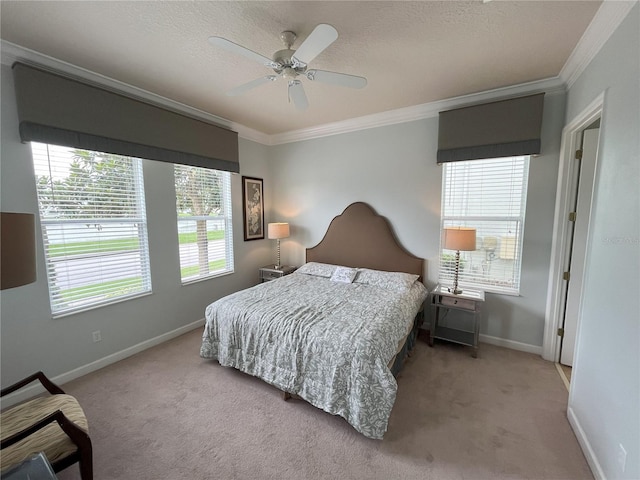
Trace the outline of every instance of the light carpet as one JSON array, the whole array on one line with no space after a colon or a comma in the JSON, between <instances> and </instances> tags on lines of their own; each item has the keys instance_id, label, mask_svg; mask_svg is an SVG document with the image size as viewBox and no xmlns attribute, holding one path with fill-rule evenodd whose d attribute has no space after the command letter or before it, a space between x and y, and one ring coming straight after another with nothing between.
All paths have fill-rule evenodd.
<instances>
[{"instance_id":1,"label":"light carpet","mask_svg":"<svg viewBox=\"0 0 640 480\"><path fill-rule=\"evenodd\" d=\"M479 358L471 358L469 348L441 342L432 349L420 340L398 379L399 391L384 440L367 440L340 417L332 416L298 399L285 402L277 389L257 379L199 357L201 328L165 343L64 385L65 390L78 398L88 418L94 450L95 479L429 479L447 480L500 479L589 479L593 477L566 418L567 392L554 365L538 356L484 344L480 345ZM80 479L77 465L57 474L61 480Z\"/></svg>"}]
</instances>

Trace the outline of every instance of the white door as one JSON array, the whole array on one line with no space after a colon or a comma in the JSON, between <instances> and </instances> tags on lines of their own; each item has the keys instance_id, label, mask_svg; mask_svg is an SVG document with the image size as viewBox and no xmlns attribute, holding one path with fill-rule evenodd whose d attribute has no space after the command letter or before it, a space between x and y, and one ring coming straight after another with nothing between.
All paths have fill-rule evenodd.
<instances>
[{"instance_id":1,"label":"white door","mask_svg":"<svg viewBox=\"0 0 640 480\"><path fill-rule=\"evenodd\" d=\"M589 222L591 214L591 203L594 185L599 133L599 128L584 129L582 147L582 158L576 183L575 210L575 222L570 222L569 227L570 231L566 259L568 265L569 279L566 283L566 292L563 325L564 335L562 339L560 363L571 367L573 363L578 322L581 312L583 285Z\"/></svg>"}]
</instances>

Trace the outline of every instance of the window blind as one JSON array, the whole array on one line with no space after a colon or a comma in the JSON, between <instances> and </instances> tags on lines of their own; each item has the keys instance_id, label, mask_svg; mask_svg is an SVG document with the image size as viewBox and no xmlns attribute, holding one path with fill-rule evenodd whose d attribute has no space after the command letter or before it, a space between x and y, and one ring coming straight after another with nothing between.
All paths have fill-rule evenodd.
<instances>
[{"instance_id":1,"label":"window blind","mask_svg":"<svg viewBox=\"0 0 640 480\"><path fill-rule=\"evenodd\" d=\"M37 143L31 143L37 186L37 190L52 313L56 316L90 308L151 291L146 219L141 160L123 156Z\"/></svg>"},{"instance_id":2,"label":"window blind","mask_svg":"<svg viewBox=\"0 0 640 480\"><path fill-rule=\"evenodd\" d=\"M529 156L514 157L457 162L443 165L442 227L457 226L477 228L476 252L460 252L461 258L459 280L460 285L479 288L488 291L499 293L515 294L519 293L522 258L522 246L525 217ZM440 283L453 284L455 252L441 248L440 271Z\"/></svg>"},{"instance_id":3,"label":"window blind","mask_svg":"<svg viewBox=\"0 0 640 480\"><path fill-rule=\"evenodd\" d=\"M175 165L174 170L176 193L176 205L178 217L179 254L182 282L187 283L230 272L234 270L232 220L231 185L230 173L226 172L183 165Z\"/></svg>"}]
</instances>

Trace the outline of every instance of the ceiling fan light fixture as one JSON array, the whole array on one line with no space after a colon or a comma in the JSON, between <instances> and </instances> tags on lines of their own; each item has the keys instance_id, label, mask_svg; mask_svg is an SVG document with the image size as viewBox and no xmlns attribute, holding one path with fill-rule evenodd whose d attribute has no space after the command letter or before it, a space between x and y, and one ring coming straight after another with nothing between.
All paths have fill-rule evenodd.
<instances>
[{"instance_id":1,"label":"ceiling fan light fixture","mask_svg":"<svg viewBox=\"0 0 640 480\"><path fill-rule=\"evenodd\" d=\"M289 101L295 104L297 110L305 110L308 106L308 101L302 83L296 78L302 74L312 81L358 89L366 86L367 82L366 78L357 76L321 70L307 70L307 65L337 39L338 33L333 26L326 24L319 24L314 29L300 45L297 50L290 49L297 37L295 33L290 31L281 31L280 38L286 48L274 53L273 60L221 37L209 36L209 42L213 45L244 56L249 59L272 68L277 75L265 76L234 88L226 94L232 97L243 94L254 88L282 77L288 82Z\"/></svg>"},{"instance_id":2,"label":"ceiling fan light fixture","mask_svg":"<svg viewBox=\"0 0 640 480\"><path fill-rule=\"evenodd\" d=\"M288 67L283 69L282 73L282 77L287 80L293 80L297 77L298 73L295 69L291 67Z\"/></svg>"}]
</instances>

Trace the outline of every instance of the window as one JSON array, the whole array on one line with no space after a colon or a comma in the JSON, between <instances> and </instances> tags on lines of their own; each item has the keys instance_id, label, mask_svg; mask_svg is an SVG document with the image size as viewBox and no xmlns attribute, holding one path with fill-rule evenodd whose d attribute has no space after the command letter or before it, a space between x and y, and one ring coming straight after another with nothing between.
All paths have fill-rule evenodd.
<instances>
[{"instance_id":1,"label":"window","mask_svg":"<svg viewBox=\"0 0 640 480\"><path fill-rule=\"evenodd\" d=\"M174 168L176 195L181 276L182 282L186 283L234 271L233 244L230 183L232 175L228 172L176 164Z\"/></svg>"},{"instance_id":2,"label":"window","mask_svg":"<svg viewBox=\"0 0 640 480\"><path fill-rule=\"evenodd\" d=\"M525 215L529 156L519 156L494 159L453 162L443 165L442 226L463 226L476 228L477 243L475 252L461 252L459 283L463 286L474 287L496 293L519 294L523 234ZM447 285L453 282L455 263L455 252L441 248L440 282Z\"/></svg>"},{"instance_id":3,"label":"window","mask_svg":"<svg viewBox=\"0 0 640 480\"><path fill-rule=\"evenodd\" d=\"M145 207L141 160L117 155L37 143L31 143L35 173L52 313L58 316L132 297L151 291Z\"/></svg>"}]
</instances>

